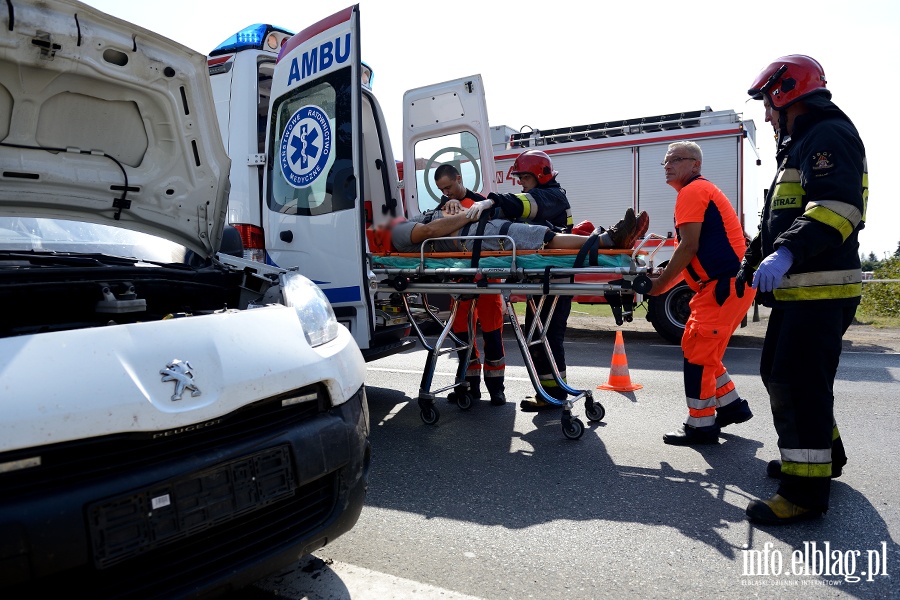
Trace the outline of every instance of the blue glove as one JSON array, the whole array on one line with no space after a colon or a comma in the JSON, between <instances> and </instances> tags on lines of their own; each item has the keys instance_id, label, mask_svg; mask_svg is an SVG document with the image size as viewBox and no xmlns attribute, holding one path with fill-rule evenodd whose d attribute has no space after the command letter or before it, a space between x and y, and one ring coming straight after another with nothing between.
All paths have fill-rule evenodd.
<instances>
[{"instance_id":1,"label":"blue glove","mask_svg":"<svg viewBox=\"0 0 900 600\"><path fill-rule=\"evenodd\" d=\"M779 247L775 252L764 259L756 271L753 278L752 287L756 289L760 292L770 292L779 287L781 283L782 279L793 263L794 258L791 252L785 247Z\"/></svg>"}]
</instances>

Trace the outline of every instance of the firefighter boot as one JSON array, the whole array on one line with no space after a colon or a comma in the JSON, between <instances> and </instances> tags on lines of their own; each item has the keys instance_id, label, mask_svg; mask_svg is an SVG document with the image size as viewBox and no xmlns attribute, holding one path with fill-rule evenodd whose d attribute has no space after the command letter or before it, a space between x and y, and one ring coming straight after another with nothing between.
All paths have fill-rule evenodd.
<instances>
[{"instance_id":1,"label":"firefighter boot","mask_svg":"<svg viewBox=\"0 0 900 600\"><path fill-rule=\"evenodd\" d=\"M817 510L804 508L791 502L776 493L771 499L763 501L759 500L751 501L746 510L746 514L750 521L761 524L776 525L784 525L806 520L817 518L823 513Z\"/></svg>"},{"instance_id":2,"label":"firefighter boot","mask_svg":"<svg viewBox=\"0 0 900 600\"><path fill-rule=\"evenodd\" d=\"M716 424L721 428L733 424L743 423L751 419L753 415L746 400L740 399L723 406L716 409Z\"/></svg>"},{"instance_id":3,"label":"firefighter boot","mask_svg":"<svg viewBox=\"0 0 900 600\"><path fill-rule=\"evenodd\" d=\"M689 446L707 444L717 444L720 430L719 426L715 425L703 427L695 427L685 424L678 430L664 434L663 439L664 443L671 445Z\"/></svg>"}]
</instances>

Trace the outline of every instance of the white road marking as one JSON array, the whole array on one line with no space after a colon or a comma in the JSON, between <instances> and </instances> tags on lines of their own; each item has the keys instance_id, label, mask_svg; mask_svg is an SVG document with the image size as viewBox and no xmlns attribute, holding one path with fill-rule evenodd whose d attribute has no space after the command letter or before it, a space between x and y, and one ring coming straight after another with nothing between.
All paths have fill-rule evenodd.
<instances>
[{"instance_id":1,"label":"white road marking","mask_svg":"<svg viewBox=\"0 0 900 600\"><path fill-rule=\"evenodd\" d=\"M279 596L304 600L416 600L483 600L477 597L463 594L442 588L345 563L330 560L326 562L320 562L320 568L312 569L308 566L286 573L278 574L256 583L257 587L273 592ZM305 565L309 565L309 557L302 561Z\"/></svg>"}]
</instances>

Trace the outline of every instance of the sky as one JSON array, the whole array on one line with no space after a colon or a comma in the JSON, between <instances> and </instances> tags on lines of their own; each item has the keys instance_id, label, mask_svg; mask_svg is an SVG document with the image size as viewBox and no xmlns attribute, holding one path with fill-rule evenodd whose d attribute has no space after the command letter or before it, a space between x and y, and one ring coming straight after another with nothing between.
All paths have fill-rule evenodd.
<instances>
[{"instance_id":1,"label":"sky","mask_svg":"<svg viewBox=\"0 0 900 600\"><path fill-rule=\"evenodd\" d=\"M546 129L704 109L733 110L755 122L762 165L752 174L760 191L768 186L775 171L773 132L764 119L761 101L747 101L746 90L760 71L779 56L807 53L823 65L834 102L853 119L866 146L870 183L867 226L860 236L860 250L881 259L894 253L900 243L900 194L890 191L890 145L900 129L892 122L900 96L900 3L896 0L819 1L815 2L758 0L754 2L632 0L627 2L460 0L440 3L428 0L361 0L360 5L362 58L375 70L373 89L384 113L396 159L402 152L402 97L405 90L479 73L483 76L490 124ZM89 5L159 33L205 54L237 31L253 23L269 23L297 31L350 5L348 0L237 2L230 0L88 0ZM758 221L750 190L746 190L747 223Z\"/></svg>"}]
</instances>

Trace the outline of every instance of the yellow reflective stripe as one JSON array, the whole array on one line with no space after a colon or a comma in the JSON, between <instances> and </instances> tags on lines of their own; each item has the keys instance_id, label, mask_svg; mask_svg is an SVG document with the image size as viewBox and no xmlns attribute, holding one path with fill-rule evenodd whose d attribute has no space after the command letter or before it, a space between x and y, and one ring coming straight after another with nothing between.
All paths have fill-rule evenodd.
<instances>
[{"instance_id":1,"label":"yellow reflective stripe","mask_svg":"<svg viewBox=\"0 0 900 600\"><path fill-rule=\"evenodd\" d=\"M778 173L776 180L776 184L786 182L793 183L797 183L801 182L801 174L799 169L791 168L786 168Z\"/></svg>"},{"instance_id":2,"label":"yellow reflective stripe","mask_svg":"<svg viewBox=\"0 0 900 600\"><path fill-rule=\"evenodd\" d=\"M789 288L822 285L838 285L854 283L860 283L862 279L861 269L843 269L845 270L822 271L799 273L787 275L784 278L780 287L785 288Z\"/></svg>"},{"instance_id":3,"label":"yellow reflective stripe","mask_svg":"<svg viewBox=\"0 0 900 600\"><path fill-rule=\"evenodd\" d=\"M807 209L814 207L823 207L833 212L849 221L854 228L858 225L861 219L861 212L853 205L846 202L834 200L821 200L808 202Z\"/></svg>"},{"instance_id":4,"label":"yellow reflective stripe","mask_svg":"<svg viewBox=\"0 0 900 600\"><path fill-rule=\"evenodd\" d=\"M536 216L537 210L537 206L530 194L524 193L522 194L516 194L516 197L522 202L523 210L521 217L524 220L526 220L532 216L532 209Z\"/></svg>"},{"instance_id":5,"label":"yellow reflective stripe","mask_svg":"<svg viewBox=\"0 0 900 600\"><path fill-rule=\"evenodd\" d=\"M831 477L832 473L832 463L821 464L799 463L782 461L782 466L781 470L783 474L791 475L801 477L817 477L824 478Z\"/></svg>"},{"instance_id":6,"label":"yellow reflective stripe","mask_svg":"<svg viewBox=\"0 0 900 600\"><path fill-rule=\"evenodd\" d=\"M786 301L824 300L833 299L843 299L861 297L862 283L852 284L808 287L781 289L782 288L775 289L773 293L776 300Z\"/></svg>"},{"instance_id":7,"label":"yellow reflective stripe","mask_svg":"<svg viewBox=\"0 0 900 600\"><path fill-rule=\"evenodd\" d=\"M862 215L859 209L849 203L833 200L824 200L808 203L806 211L804 215L837 229L842 234L842 241L846 239L860 223Z\"/></svg>"},{"instance_id":8,"label":"yellow reflective stripe","mask_svg":"<svg viewBox=\"0 0 900 600\"><path fill-rule=\"evenodd\" d=\"M820 206L814 206L804 211L804 216L822 223L835 229L840 233L843 242L852 234L855 227L848 219L836 213L828 208Z\"/></svg>"},{"instance_id":9,"label":"yellow reflective stripe","mask_svg":"<svg viewBox=\"0 0 900 600\"><path fill-rule=\"evenodd\" d=\"M771 208L774 210L792 208L801 208L802 204L802 199L805 194L805 191L800 183L786 182L776 185L772 195Z\"/></svg>"},{"instance_id":10,"label":"yellow reflective stripe","mask_svg":"<svg viewBox=\"0 0 900 600\"><path fill-rule=\"evenodd\" d=\"M832 441L838 440L840 436L838 428L835 424L833 427L832 437Z\"/></svg>"},{"instance_id":11,"label":"yellow reflective stripe","mask_svg":"<svg viewBox=\"0 0 900 600\"><path fill-rule=\"evenodd\" d=\"M865 218L867 206L868 194L868 173L864 171L862 179L862 194L863 202L862 221L865 222ZM864 169L865 167L865 161L864 163Z\"/></svg>"}]
</instances>

